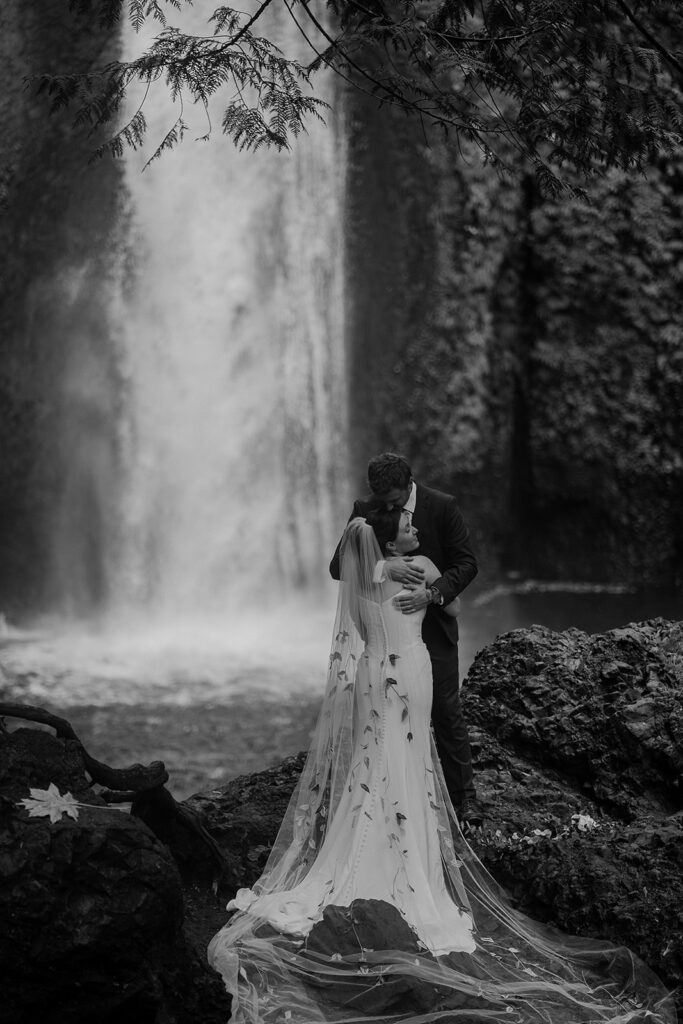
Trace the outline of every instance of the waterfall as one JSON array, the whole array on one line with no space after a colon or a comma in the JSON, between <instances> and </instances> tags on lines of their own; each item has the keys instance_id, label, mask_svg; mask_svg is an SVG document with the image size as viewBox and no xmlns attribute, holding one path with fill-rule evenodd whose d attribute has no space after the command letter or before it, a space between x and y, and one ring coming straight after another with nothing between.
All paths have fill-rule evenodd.
<instances>
[{"instance_id":1,"label":"waterfall","mask_svg":"<svg viewBox=\"0 0 683 1024\"><path fill-rule=\"evenodd\" d=\"M239 153L215 126L209 142L188 141L143 169L146 160L177 116L162 84L153 87L145 105L150 149L125 155L124 245L118 251L119 286L111 291L106 319L111 326L107 364L114 358L117 372L106 377L118 393L108 401L112 432L106 466L96 460L97 487L81 472L82 486L108 506L99 516L98 544L106 582L106 613L142 610L153 617L222 615L229 608L280 602L293 592L320 590L347 506L346 405L343 298L344 141L340 98L330 80L315 87L334 106L327 125L313 123L288 153ZM70 582L85 575L73 565L81 548L68 532L78 526L70 503L84 502L70 489L63 492L56 542L64 553L61 589L68 602ZM258 30L277 38L287 54L301 48L295 25L282 10ZM76 360L69 374L69 405L87 395L85 362ZM75 462L94 445L86 424L69 449ZM140 37L126 38L125 52L140 52ZM203 112L197 112L192 134L204 135Z\"/></svg>"}]
</instances>

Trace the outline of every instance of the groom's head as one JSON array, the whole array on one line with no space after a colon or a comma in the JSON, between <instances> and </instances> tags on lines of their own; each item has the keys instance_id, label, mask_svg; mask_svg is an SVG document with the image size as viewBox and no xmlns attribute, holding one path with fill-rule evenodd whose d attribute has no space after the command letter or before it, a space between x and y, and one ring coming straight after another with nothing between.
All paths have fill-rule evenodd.
<instances>
[{"instance_id":1,"label":"groom's head","mask_svg":"<svg viewBox=\"0 0 683 1024\"><path fill-rule=\"evenodd\" d=\"M385 452L370 459L367 473L369 487L376 501L388 509L395 508L403 508L409 499L413 481L411 468L404 457L390 452Z\"/></svg>"}]
</instances>

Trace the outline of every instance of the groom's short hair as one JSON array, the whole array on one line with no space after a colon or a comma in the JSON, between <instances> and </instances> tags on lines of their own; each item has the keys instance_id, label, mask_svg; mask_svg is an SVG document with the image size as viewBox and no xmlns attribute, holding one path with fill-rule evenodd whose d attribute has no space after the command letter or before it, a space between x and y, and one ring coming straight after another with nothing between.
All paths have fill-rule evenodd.
<instances>
[{"instance_id":1,"label":"groom's short hair","mask_svg":"<svg viewBox=\"0 0 683 1024\"><path fill-rule=\"evenodd\" d=\"M367 476L370 489L375 495L383 495L396 488L404 489L408 487L412 477L412 470L406 459L402 456L391 452L385 452L371 458L368 464Z\"/></svg>"}]
</instances>

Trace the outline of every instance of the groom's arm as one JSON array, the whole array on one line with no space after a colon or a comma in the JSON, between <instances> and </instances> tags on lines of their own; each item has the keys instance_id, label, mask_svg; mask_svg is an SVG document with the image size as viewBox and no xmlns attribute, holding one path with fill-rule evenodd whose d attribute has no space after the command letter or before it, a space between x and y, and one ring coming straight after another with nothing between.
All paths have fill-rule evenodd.
<instances>
[{"instance_id":1,"label":"groom's arm","mask_svg":"<svg viewBox=\"0 0 683 1024\"><path fill-rule=\"evenodd\" d=\"M460 594L475 577L478 571L477 561L472 548L468 529L455 499L449 497L444 506L440 528L440 534L443 551L443 574L432 584L443 596L444 604L447 604Z\"/></svg>"}]
</instances>

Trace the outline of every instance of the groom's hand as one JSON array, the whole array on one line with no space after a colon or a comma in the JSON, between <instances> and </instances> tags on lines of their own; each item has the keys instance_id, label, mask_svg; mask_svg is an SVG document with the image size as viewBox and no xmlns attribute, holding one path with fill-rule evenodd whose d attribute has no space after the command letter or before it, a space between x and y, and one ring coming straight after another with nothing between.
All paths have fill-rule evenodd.
<instances>
[{"instance_id":1,"label":"groom's hand","mask_svg":"<svg viewBox=\"0 0 683 1024\"><path fill-rule=\"evenodd\" d=\"M412 558L408 556L404 558L393 558L385 564L385 570L390 579L405 585L419 586L424 583L425 575L424 569L413 564Z\"/></svg>"},{"instance_id":2,"label":"groom's hand","mask_svg":"<svg viewBox=\"0 0 683 1024\"><path fill-rule=\"evenodd\" d=\"M413 590L408 594L397 595L394 599L394 604L404 614L410 614L427 606L430 602L430 596L425 587L420 587Z\"/></svg>"}]
</instances>

